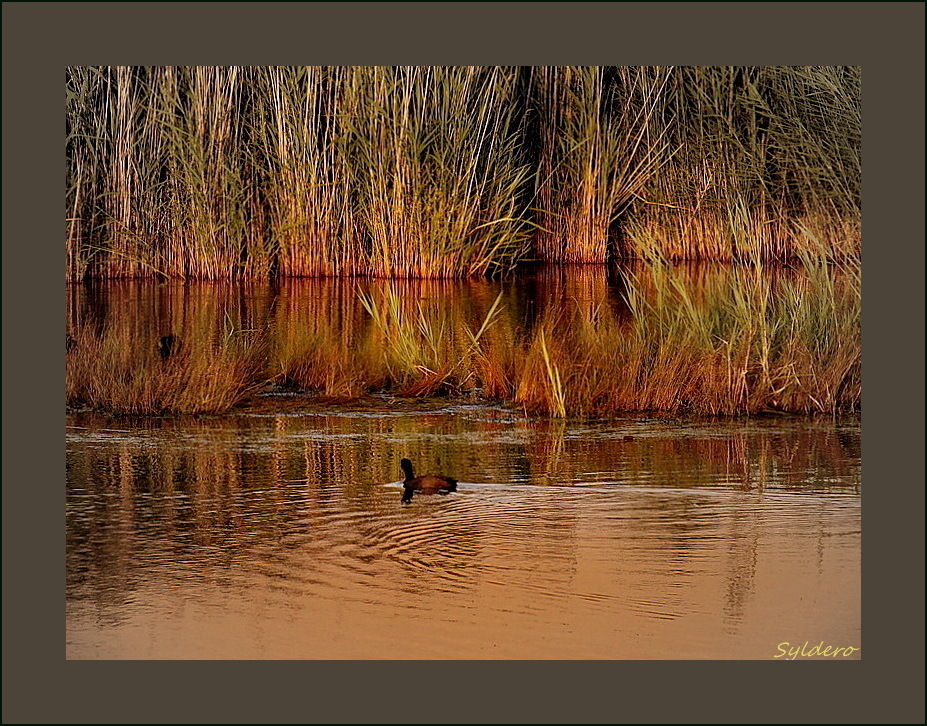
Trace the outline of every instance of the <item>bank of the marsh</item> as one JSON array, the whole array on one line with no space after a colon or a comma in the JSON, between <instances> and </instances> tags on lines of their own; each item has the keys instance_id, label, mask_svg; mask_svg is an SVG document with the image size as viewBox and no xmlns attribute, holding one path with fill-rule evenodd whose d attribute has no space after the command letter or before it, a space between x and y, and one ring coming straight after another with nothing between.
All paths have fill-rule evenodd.
<instances>
[{"instance_id":1,"label":"bank of the marsh","mask_svg":"<svg viewBox=\"0 0 927 726\"><path fill-rule=\"evenodd\" d=\"M802 256L838 259L858 257L860 246L860 69L815 67L75 67L67 69L67 276L232 279L355 274L400 277L468 277L509 270L529 260L600 263L619 258L780 261Z\"/></svg>"},{"instance_id":2,"label":"bank of the marsh","mask_svg":"<svg viewBox=\"0 0 927 726\"><path fill-rule=\"evenodd\" d=\"M861 396L860 299L858 270L822 265L773 270L755 266L639 264L612 270L602 266L550 267L507 281L412 281L325 278L287 281L279 285L171 284L137 281L70 286L67 394L69 404L126 413L222 412L271 387L350 400L376 391L405 396L451 395L506 402L526 410L560 417L602 415L625 411L657 411L733 415L770 411L832 414L859 410ZM159 341L169 335L174 343L167 356Z\"/></svg>"}]
</instances>

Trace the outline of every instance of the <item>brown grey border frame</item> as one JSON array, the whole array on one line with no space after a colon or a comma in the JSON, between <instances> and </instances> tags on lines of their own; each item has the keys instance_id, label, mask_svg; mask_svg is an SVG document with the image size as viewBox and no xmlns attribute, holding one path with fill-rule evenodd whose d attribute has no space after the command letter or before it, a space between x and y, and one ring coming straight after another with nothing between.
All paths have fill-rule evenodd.
<instances>
[{"instance_id":1,"label":"brown grey border frame","mask_svg":"<svg viewBox=\"0 0 927 726\"><path fill-rule=\"evenodd\" d=\"M3 723L703 723L923 723L924 643L924 394L924 3L15 3L3 3ZM315 63L336 64L839 64L861 65L864 73L864 358L863 656L860 662L776 664L657 662L443 663L441 683L427 686L433 663L235 662L68 662L64 655L63 360L60 347L64 307L61 182L63 70L67 64L185 64ZM60 263L59 273L41 272Z\"/></svg>"}]
</instances>

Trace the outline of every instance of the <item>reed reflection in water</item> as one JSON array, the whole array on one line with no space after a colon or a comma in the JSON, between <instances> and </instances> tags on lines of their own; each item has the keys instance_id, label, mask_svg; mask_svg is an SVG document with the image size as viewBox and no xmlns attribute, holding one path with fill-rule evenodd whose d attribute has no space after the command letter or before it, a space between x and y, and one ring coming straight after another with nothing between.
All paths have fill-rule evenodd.
<instances>
[{"instance_id":1,"label":"reed reflection in water","mask_svg":"<svg viewBox=\"0 0 927 726\"><path fill-rule=\"evenodd\" d=\"M288 281L278 286L174 285L128 282L70 288L67 388L69 404L126 413L222 413L270 383L346 399L385 389L400 395L464 395L513 403L531 411L563 417L642 410L732 415L768 411L832 414L859 410L861 393L859 277L852 272L818 265L796 270L717 266L668 267L657 264L611 269L601 266L548 269L508 282L470 281L312 280ZM166 360L157 340L176 339L177 351Z\"/></svg>"},{"instance_id":2,"label":"reed reflection in water","mask_svg":"<svg viewBox=\"0 0 927 726\"><path fill-rule=\"evenodd\" d=\"M780 642L860 646L860 432L858 421L752 420L721 424L715 420L634 418L580 422L528 418L508 408L479 404L385 401L347 406L310 406L290 396L233 415L193 419L112 419L88 412L67 415L67 656L76 658L773 658ZM457 494L417 498L401 507L399 459L406 456L421 470L447 473L461 479Z\"/></svg>"}]
</instances>

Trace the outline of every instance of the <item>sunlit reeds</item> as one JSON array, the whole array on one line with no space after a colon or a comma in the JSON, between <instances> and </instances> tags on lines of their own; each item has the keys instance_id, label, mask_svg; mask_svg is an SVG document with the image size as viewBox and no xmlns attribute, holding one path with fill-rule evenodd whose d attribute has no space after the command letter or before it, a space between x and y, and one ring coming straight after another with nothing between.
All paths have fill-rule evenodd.
<instances>
[{"instance_id":1,"label":"sunlit reeds","mask_svg":"<svg viewBox=\"0 0 927 726\"><path fill-rule=\"evenodd\" d=\"M529 259L599 263L618 258L784 260L811 253L833 259L860 256L860 69L839 67L159 67L86 67L67 68L66 277L165 277L195 279L264 279L277 276L364 275L399 277L468 277L506 271Z\"/></svg>"},{"instance_id":2,"label":"sunlit reeds","mask_svg":"<svg viewBox=\"0 0 927 726\"><path fill-rule=\"evenodd\" d=\"M347 75L343 106L340 110L356 202L371 274L394 277L441 277L472 276L512 268L524 256L528 242L524 197L529 171L523 157L517 69L498 67L375 67L351 70Z\"/></svg>"},{"instance_id":3,"label":"sunlit reeds","mask_svg":"<svg viewBox=\"0 0 927 726\"><path fill-rule=\"evenodd\" d=\"M787 260L810 254L833 258L860 255L861 162L860 73L858 68L814 67L674 67L662 87L661 112L652 117L661 129L671 155L659 173L650 175L628 210L622 230L624 250L631 257L645 257L654 250L667 259L758 260ZM804 232L812 229L817 242Z\"/></svg>"},{"instance_id":4,"label":"sunlit reeds","mask_svg":"<svg viewBox=\"0 0 927 726\"><path fill-rule=\"evenodd\" d=\"M271 67L255 69L253 86L254 110L249 124L256 148L254 160L259 175L265 180L264 192L274 271L282 276L331 276L360 273L364 265L364 254L359 245L352 204L352 189L341 112L348 68L315 67Z\"/></svg>"},{"instance_id":5,"label":"sunlit reeds","mask_svg":"<svg viewBox=\"0 0 927 726\"><path fill-rule=\"evenodd\" d=\"M525 217L528 168L523 157L518 69L494 67L241 68L237 67L91 68L68 69L68 149L67 243L69 280L91 275L108 277L163 276L203 279L228 279L271 276L362 275L421 277L459 277L511 269L526 253L529 229Z\"/></svg>"},{"instance_id":6,"label":"sunlit reeds","mask_svg":"<svg viewBox=\"0 0 927 726\"><path fill-rule=\"evenodd\" d=\"M250 69L235 67L80 67L68 69L68 278L86 277L164 277L218 279L268 274L269 266L256 171L251 159L246 97L251 90Z\"/></svg>"},{"instance_id":7,"label":"sunlit reeds","mask_svg":"<svg viewBox=\"0 0 927 726\"><path fill-rule=\"evenodd\" d=\"M360 301L373 323L363 348L367 353L368 368L378 368L384 372L379 384L397 390L402 395L420 396L441 393L468 393L486 389L481 373L489 373L489 388L496 390L501 384L500 377L488 366L490 345L484 342L488 332L498 320L502 293L497 296L480 321L460 315L459 311L431 305L423 305L419 299L404 300L399 290L391 284L375 292L359 293Z\"/></svg>"},{"instance_id":8,"label":"sunlit reeds","mask_svg":"<svg viewBox=\"0 0 927 726\"><path fill-rule=\"evenodd\" d=\"M75 350L69 354L66 375L67 402L73 406L83 406L123 414L184 413L194 414L223 412L244 401L260 388L263 361L259 361L253 350L230 345L191 350L189 340L186 348L165 360L158 355L153 342L149 349L139 349L134 341L122 339L108 331L96 338L86 330L77 334Z\"/></svg>"},{"instance_id":9,"label":"sunlit reeds","mask_svg":"<svg viewBox=\"0 0 927 726\"><path fill-rule=\"evenodd\" d=\"M661 108L663 89L669 74L666 69L591 67L541 67L534 70L532 79L537 108L540 146L536 185L540 220L536 246L538 256L547 261L604 263L609 256L609 244L616 244L616 222L643 186L669 158L665 129L659 127L654 116Z\"/></svg>"},{"instance_id":10,"label":"sunlit reeds","mask_svg":"<svg viewBox=\"0 0 927 726\"><path fill-rule=\"evenodd\" d=\"M120 414L196 413L223 412L244 401L261 389L266 379L268 353L265 331L245 326L248 316L239 315L221 295L210 296L205 305L190 300L181 287L178 298L159 301L160 321L139 314L130 305L104 319L94 318L72 322L66 362L66 399L69 406L94 408ZM161 345L161 339L170 336L171 346Z\"/></svg>"}]
</instances>

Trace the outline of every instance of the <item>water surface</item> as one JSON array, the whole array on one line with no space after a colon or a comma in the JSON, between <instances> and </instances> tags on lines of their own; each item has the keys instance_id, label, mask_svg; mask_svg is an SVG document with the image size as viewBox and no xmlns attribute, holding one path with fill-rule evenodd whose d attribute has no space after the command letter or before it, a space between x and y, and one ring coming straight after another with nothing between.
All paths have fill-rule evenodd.
<instances>
[{"instance_id":1,"label":"water surface","mask_svg":"<svg viewBox=\"0 0 927 726\"><path fill-rule=\"evenodd\" d=\"M466 402L375 399L352 405L313 405L301 397L276 395L224 417L112 418L84 411L67 415L67 657L74 659L494 659L771 659L780 643L860 647L860 429L858 421L785 417L734 420L638 417L566 422L526 416L511 407ZM411 457L419 472L443 472L461 480L457 494L417 498L402 506L399 463Z\"/></svg>"},{"instance_id":2,"label":"water surface","mask_svg":"<svg viewBox=\"0 0 927 726\"><path fill-rule=\"evenodd\" d=\"M632 281L656 307L662 294L647 276L586 265L578 270L548 269L510 281L303 280L271 285L110 283L68 287L69 381L105 353L107 364L79 383L115 400L145 391L137 382L202 381L221 374L242 342L257 358L251 375L274 383L225 415L116 417L74 409L68 414L66 435L67 651L68 658L349 659L470 658L593 659L774 658L781 644L860 648L860 420L783 416L722 419L645 415L557 420L481 400L493 379L504 390L507 364L525 381L549 375L536 355L533 370L520 360L539 331L546 350L564 344L558 364L563 375L590 376L582 361L609 364L609 356L589 357L583 346L606 350L651 324L634 318L624 292ZM459 492L401 503L399 460L410 457L420 473L443 473L460 479ZM409 370L456 381L446 399L370 395L370 382L391 377L399 389ZM737 270L695 266L677 272L693 305L711 307ZM684 378L671 359L669 368L614 368L601 382L615 388L646 371L667 373L666 391ZM799 273L763 271L769 291L803 292ZM385 333L358 297L367 294L393 322ZM160 356L158 340L176 334L180 361ZM473 356L472 336L488 319L480 355ZM341 399L336 405L299 392L309 389ZM170 377L187 364L198 377Z\"/></svg>"}]
</instances>

